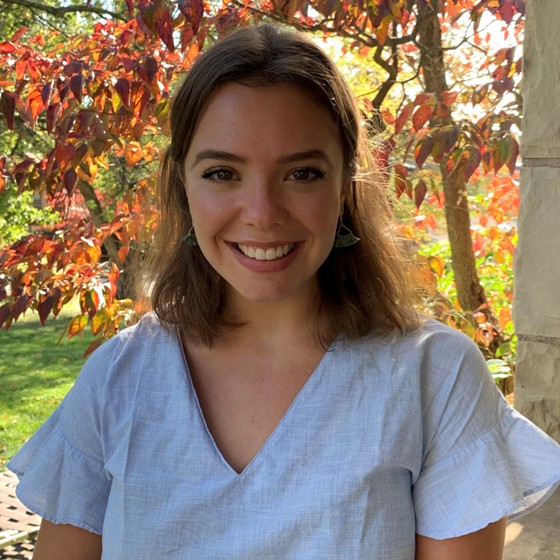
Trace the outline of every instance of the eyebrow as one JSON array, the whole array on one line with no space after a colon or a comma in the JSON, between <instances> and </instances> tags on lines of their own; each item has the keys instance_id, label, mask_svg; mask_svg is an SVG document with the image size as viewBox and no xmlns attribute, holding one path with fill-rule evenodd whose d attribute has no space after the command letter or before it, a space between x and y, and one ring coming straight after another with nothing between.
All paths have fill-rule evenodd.
<instances>
[{"instance_id":1,"label":"eyebrow","mask_svg":"<svg viewBox=\"0 0 560 560\"><path fill-rule=\"evenodd\" d=\"M213 159L232 162L235 163L246 163L245 159L229 152L217 150L203 150L197 154L191 167L191 169L195 167L199 162L205 159Z\"/></svg>"},{"instance_id":2,"label":"eyebrow","mask_svg":"<svg viewBox=\"0 0 560 560\"><path fill-rule=\"evenodd\" d=\"M321 160L332 169L332 164L328 156L325 151L317 149L292 153L279 159L278 163L282 164L287 163L293 163L313 159L317 159ZM244 164L248 161L244 158L235 154L225 151L208 149L199 152L196 156L191 167L192 170L199 162L205 159L212 159Z\"/></svg>"}]
</instances>

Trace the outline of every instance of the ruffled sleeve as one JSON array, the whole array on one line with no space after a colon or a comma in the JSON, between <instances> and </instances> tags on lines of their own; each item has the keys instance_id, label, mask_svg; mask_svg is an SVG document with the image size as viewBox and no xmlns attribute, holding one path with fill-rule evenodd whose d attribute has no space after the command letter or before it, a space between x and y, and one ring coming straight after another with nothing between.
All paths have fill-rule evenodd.
<instances>
[{"instance_id":1,"label":"ruffled sleeve","mask_svg":"<svg viewBox=\"0 0 560 560\"><path fill-rule=\"evenodd\" d=\"M101 429L102 399L106 374L109 366L108 356L117 341L109 341L93 355L84 367L71 390L54 413L7 465L20 479L15 493L24 505L42 517L54 523L65 523L74 525L101 535L106 506L111 486L111 480L104 467L104 453Z\"/></svg>"},{"instance_id":2,"label":"ruffled sleeve","mask_svg":"<svg viewBox=\"0 0 560 560\"><path fill-rule=\"evenodd\" d=\"M459 340L460 354L453 350L457 345L449 344L435 352L437 364L426 364L435 374L426 382L425 405L432 413L424 421L425 454L421 471L413 486L413 494L417 524L417 533L436 539L451 538L476 531L504 517L515 518L532 511L551 495L560 482L560 445L509 406L496 387L477 348L467 340Z\"/></svg>"}]
</instances>

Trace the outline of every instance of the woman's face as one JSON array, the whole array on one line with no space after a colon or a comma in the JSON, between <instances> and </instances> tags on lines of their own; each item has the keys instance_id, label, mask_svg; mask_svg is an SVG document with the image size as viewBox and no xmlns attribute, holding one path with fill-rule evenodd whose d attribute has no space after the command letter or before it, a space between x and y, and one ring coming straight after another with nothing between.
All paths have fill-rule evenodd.
<instances>
[{"instance_id":1,"label":"woman's face","mask_svg":"<svg viewBox=\"0 0 560 560\"><path fill-rule=\"evenodd\" d=\"M294 301L309 302L316 284L316 272L331 251L342 203L344 178L343 151L335 123L328 111L316 103L309 94L290 84L280 84L267 87L251 87L228 82L219 88L209 100L202 114L184 163L186 191L195 231L201 251L214 269L229 285L228 298L257 302L276 302L297 297Z\"/></svg>"}]
</instances>

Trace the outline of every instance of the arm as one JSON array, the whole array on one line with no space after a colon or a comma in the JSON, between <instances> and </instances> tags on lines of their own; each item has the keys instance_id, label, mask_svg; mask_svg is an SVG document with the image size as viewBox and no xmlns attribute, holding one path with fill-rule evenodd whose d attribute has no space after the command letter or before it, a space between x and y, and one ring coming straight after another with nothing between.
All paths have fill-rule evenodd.
<instances>
[{"instance_id":1,"label":"arm","mask_svg":"<svg viewBox=\"0 0 560 560\"><path fill-rule=\"evenodd\" d=\"M502 560L506 523L506 519L504 518L478 531L459 537L441 540L437 540L419 535L416 536L416 551L415 560Z\"/></svg>"},{"instance_id":2,"label":"arm","mask_svg":"<svg viewBox=\"0 0 560 560\"><path fill-rule=\"evenodd\" d=\"M41 526L33 557L34 560L97 560L101 559L102 543L101 536L71 525L65 524L56 524L43 520Z\"/></svg>"}]
</instances>

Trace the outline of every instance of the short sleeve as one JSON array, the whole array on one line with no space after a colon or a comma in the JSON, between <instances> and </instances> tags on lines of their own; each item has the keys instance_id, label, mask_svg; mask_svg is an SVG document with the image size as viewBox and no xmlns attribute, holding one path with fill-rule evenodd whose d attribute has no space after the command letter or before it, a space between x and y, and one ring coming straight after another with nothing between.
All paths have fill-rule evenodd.
<instances>
[{"instance_id":1,"label":"short sleeve","mask_svg":"<svg viewBox=\"0 0 560 560\"><path fill-rule=\"evenodd\" d=\"M533 510L551 495L560 482L560 445L513 409L502 396L493 381L480 352L472 342L461 335L445 339L434 345L431 359L426 360L424 406L424 441L425 449L421 471L413 486L417 533L436 539L445 539L474 532L504 517L515 518Z\"/></svg>"},{"instance_id":2,"label":"short sleeve","mask_svg":"<svg viewBox=\"0 0 560 560\"><path fill-rule=\"evenodd\" d=\"M7 465L20 479L16 493L21 502L31 510L51 522L71 524L101 535L111 481L104 467L103 441L101 435L101 410L105 375L108 368L107 357L115 343L110 340L90 358L79 375L74 385L58 408Z\"/></svg>"}]
</instances>

